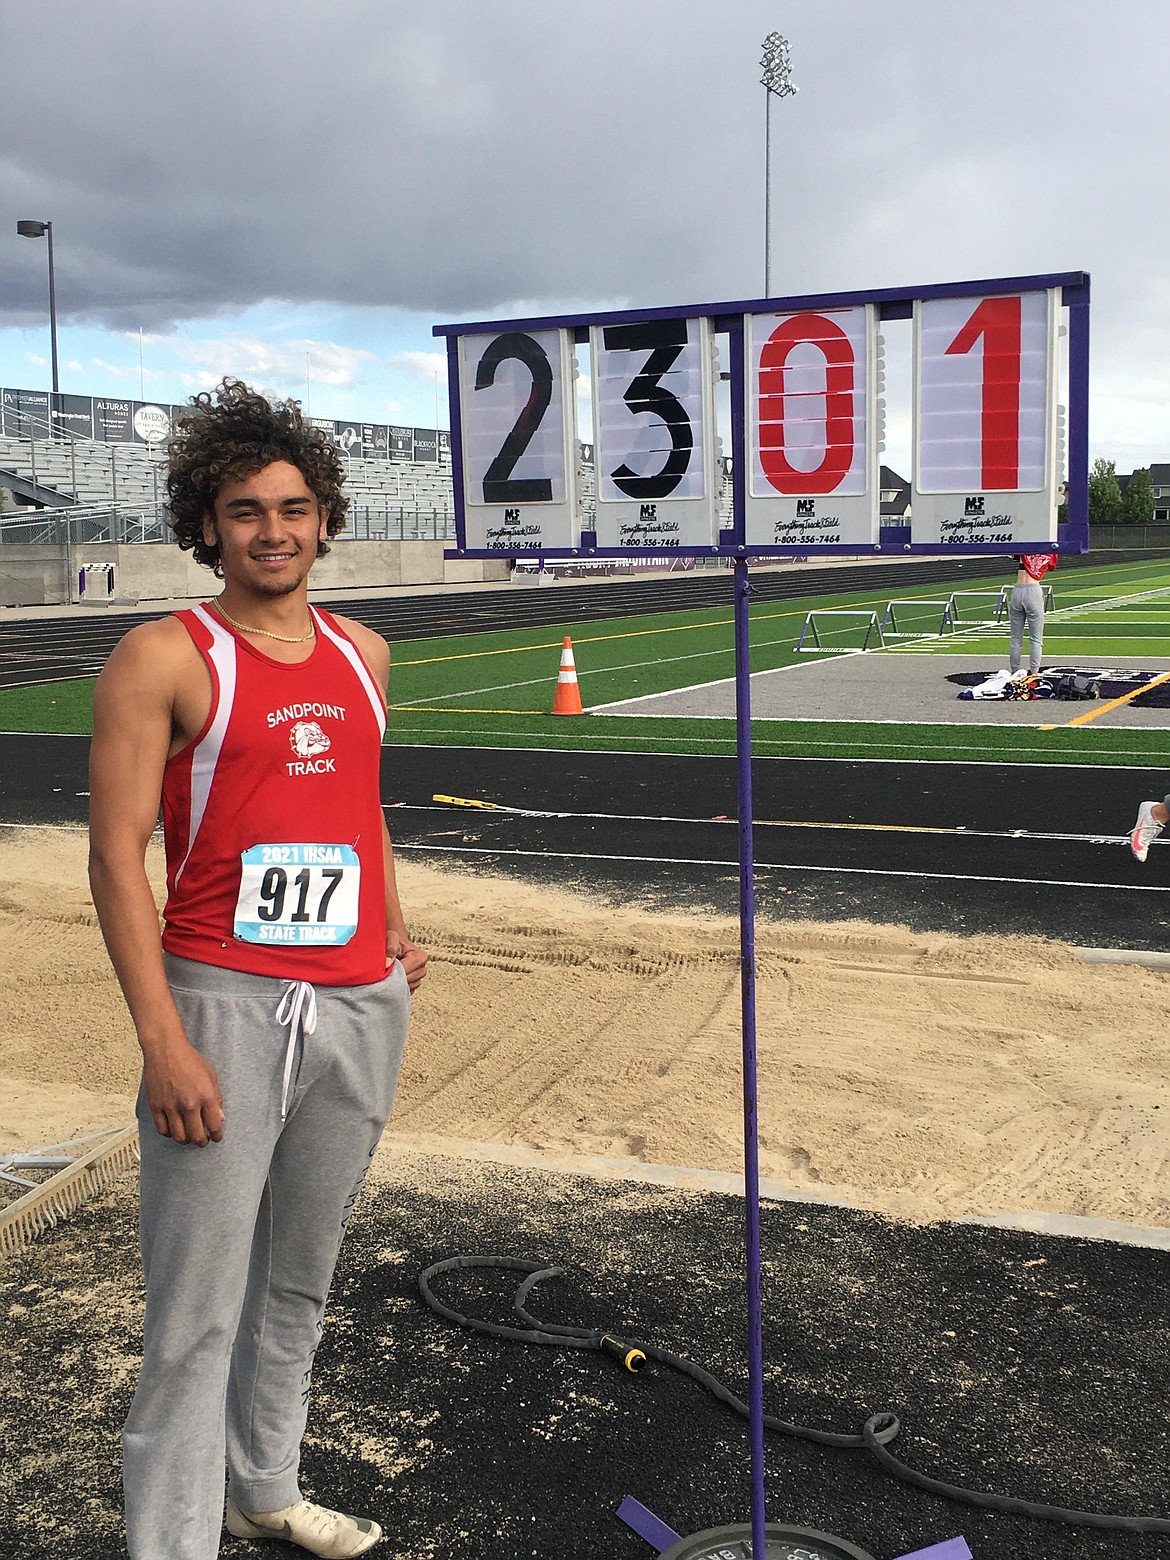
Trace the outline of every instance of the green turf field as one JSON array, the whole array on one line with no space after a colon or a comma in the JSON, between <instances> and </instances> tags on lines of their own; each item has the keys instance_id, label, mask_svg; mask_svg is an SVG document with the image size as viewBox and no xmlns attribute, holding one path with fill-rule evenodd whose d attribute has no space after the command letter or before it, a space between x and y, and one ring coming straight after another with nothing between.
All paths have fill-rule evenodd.
<instances>
[{"instance_id":1,"label":"green turf field","mask_svg":"<svg viewBox=\"0 0 1170 1560\"><path fill-rule=\"evenodd\" d=\"M537 628L393 644L390 743L724 754L734 752L734 722L718 719L669 719L602 714L573 719L550 717L562 637L571 634L586 708L729 678L734 672L731 606ZM1017 727L768 720L753 723L753 747L761 756L908 757L977 761L1163 765L1170 762L1170 730L1110 728L1104 721L1046 732ZM1159 660L1170 670L1170 560L1084 568L1051 577L1056 597L1045 624L1045 662ZM932 584L898 597L893 617L897 632L877 654L969 654L979 660L1007 664L1007 625L994 621L997 588L972 588L960 576L952 586ZM787 602L756 602L752 609L752 669L763 672L807 658L795 648L810 611L861 615L825 619L819 657L859 645L870 613L887 618L889 589ZM0 731L89 732L92 678L0 692ZM956 620L943 624L943 605L958 591Z\"/></svg>"}]
</instances>

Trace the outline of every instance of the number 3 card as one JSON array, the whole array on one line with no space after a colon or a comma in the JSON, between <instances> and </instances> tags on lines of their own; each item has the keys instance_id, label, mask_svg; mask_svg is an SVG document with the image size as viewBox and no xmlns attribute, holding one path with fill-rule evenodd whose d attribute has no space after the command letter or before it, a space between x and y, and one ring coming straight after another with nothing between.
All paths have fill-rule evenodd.
<instances>
[{"instance_id":1,"label":"number 3 card","mask_svg":"<svg viewBox=\"0 0 1170 1560\"><path fill-rule=\"evenodd\" d=\"M713 348L709 319L660 319L590 328L598 490L596 529L598 546L606 548L649 549L711 545L715 538Z\"/></svg>"}]
</instances>

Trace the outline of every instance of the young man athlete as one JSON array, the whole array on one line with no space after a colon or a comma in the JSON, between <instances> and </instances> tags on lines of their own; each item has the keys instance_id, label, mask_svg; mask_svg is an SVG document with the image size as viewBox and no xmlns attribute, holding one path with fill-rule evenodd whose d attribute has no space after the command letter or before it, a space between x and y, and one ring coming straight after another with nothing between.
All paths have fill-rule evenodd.
<instances>
[{"instance_id":1,"label":"young man athlete","mask_svg":"<svg viewBox=\"0 0 1170 1560\"><path fill-rule=\"evenodd\" d=\"M297 1480L312 1364L339 1244L355 1195L391 1109L412 992L425 974L426 957L406 932L378 787L390 651L378 634L308 605L309 569L344 523L343 472L335 448L289 404L273 403L228 379L180 418L170 447L169 498L177 540L224 579L215 600L129 631L97 681L91 767L91 885L104 936L142 1047L140 1236L147 1291L143 1368L123 1436L127 1535L130 1560L214 1560L224 1518L224 1459L229 1473L226 1525L237 1537L285 1539L323 1557L358 1556L378 1542L378 1524L304 1501ZM168 893L162 934L143 859L162 805Z\"/></svg>"}]
</instances>

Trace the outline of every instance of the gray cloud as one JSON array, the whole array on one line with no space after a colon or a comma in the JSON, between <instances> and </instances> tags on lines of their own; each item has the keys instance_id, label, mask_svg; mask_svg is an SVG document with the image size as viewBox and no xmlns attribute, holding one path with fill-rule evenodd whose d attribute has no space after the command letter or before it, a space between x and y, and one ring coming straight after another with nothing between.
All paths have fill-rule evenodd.
<instances>
[{"instance_id":1,"label":"gray cloud","mask_svg":"<svg viewBox=\"0 0 1170 1560\"><path fill-rule=\"evenodd\" d=\"M44 251L13 232L21 215L54 219L62 318L155 329L276 298L429 311L436 319L539 307L742 298L762 292L763 94L757 66L762 36L777 24L790 36L799 96L774 106L774 279L778 291L820 290L1087 267L1096 271L1107 364L1128 362L1133 316L1166 302L1167 205L1159 198L1168 114L1161 76L1170 38L1170 8L1161 0L960 3L950 0L791 0L780 10L756 0L592 0L572 8L545 0L348 0L201 0L183 7L133 0L98 7L86 0L2 1L2 40L9 84L0 107L1 324L32 324L44 318Z\"/></svg>"}]
</instances>

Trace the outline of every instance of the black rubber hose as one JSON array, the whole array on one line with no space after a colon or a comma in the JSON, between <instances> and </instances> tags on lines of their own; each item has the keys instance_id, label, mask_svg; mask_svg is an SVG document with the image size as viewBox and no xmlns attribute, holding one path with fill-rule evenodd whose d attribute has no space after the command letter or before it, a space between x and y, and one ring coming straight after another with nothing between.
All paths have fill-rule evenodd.
<instances>
[{"instance_id":1,"label":"black rubber hose","mask_svg":"<svg viewBox=\"0 0 1170 1560\"><path fill-rule=\"evenodd\" d=\"M546 1279L563 1276L563 1268L522 1259L495 1256L472 1256L447 1259L425 1268L418 1281L425 1304L445 1319L468 1330L521 1343L602 1351L627 1359L638 1354L676 1370L694 1380L742 1418L751 1418L748 1406L706 1370L685 1358L649 1343L626 1340L610 1332L543 1322L527 1311L526 1303L535 1286ZM892 1413L877 1413L868 1417L859 1434L838 1433L802 1426L765 1414L763 1421L766 1429L823 1445L868 1452L888 1474L933 1494L967 1505L1073 1526L1170 1535L1170 1519L1106 1514L1062 1507L961 1487L922 1474L894 1456L887 1448L900 1432L900 1420ZM465 1315L440 1301L433 1291L432 1280L448 1272L478 1267L525 1273L513 1299L513 1308L524 1326L509 1326Z\"/></svg>"}]
</instances>

